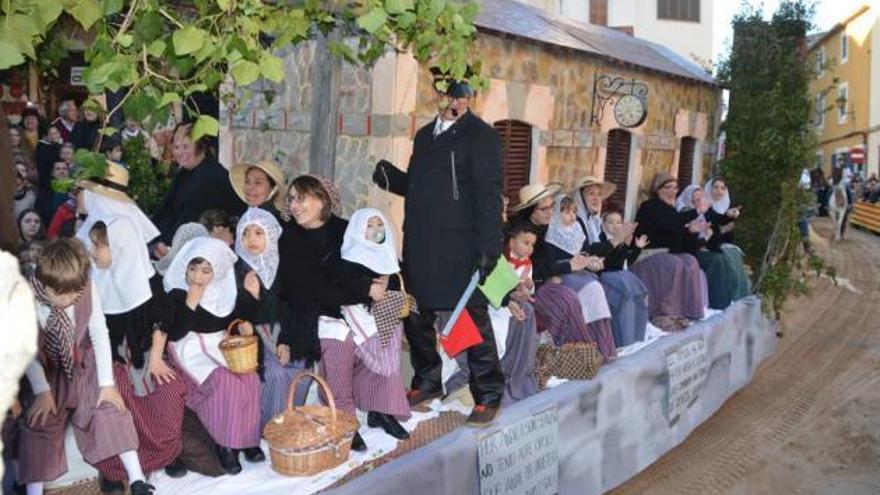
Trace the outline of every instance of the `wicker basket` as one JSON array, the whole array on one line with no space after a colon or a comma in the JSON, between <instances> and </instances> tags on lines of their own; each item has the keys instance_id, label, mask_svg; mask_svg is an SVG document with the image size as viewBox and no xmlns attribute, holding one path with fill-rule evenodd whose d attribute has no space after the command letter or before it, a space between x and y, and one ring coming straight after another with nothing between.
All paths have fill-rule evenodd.
<instances>
[{"instance_id":1,"label":"wicker basket","mask_svg":"<svg viewBox=\"0 0 880 495\"><path fill-rule=\"evenodd\" d=\"M336 467L348 459L352 440L359 426L356 416L336 410L334 397L326 382L316 374L305 371L298 374L291 383L288 395L287 409L268 422L263 431L263 437L268 441L272 468L279 473L288 476L310 476ZM298 382L305 377L312 377L321 387L330 407L312 405L308 406L293 407L294 393Z\"/></svg>"},{"instance_id":2,"label":"wicker basket","mask_svg":"<svg viewBox=\"0 0 880 495\"><path fill-rule=\"evenodd\" d=\"M234 320L229 325L227 329L226 336L220 341L219 348L226 361L229 371L236 374L247 374L255 372L258 367L258 337L255 335L244 336L231 334L232 329L237 325L244 322L241 320Z\"/></svg>"}]
</instances>

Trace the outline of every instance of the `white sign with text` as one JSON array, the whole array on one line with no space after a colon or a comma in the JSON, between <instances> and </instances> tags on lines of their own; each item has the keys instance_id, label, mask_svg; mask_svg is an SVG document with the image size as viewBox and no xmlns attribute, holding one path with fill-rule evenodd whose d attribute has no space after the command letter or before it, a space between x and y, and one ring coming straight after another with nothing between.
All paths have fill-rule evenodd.
<instances>
[{"instance_id":1,"label":"white sign with text","mask_svg":"<svg viewBox=\"0 0 880 495\"><path fill-rule=\"evenodd\" d=\"M708 373L709 365L705 340L698 336L668 351L666 355L666 361L668 376L668 419L671 425L699 398Z\"/></svg>"},{"instance_id":2,"label":"white sign with text","mask_svg":"<svg viewBox=\"0 0 880 495\"><path fill-rule=\"evenodd\" d=\"M558 409L553 407L479 438L479 457L480 495L550 495L558 493L558 476L559 472L558 449Z\"/></svg>"}]
</instances>

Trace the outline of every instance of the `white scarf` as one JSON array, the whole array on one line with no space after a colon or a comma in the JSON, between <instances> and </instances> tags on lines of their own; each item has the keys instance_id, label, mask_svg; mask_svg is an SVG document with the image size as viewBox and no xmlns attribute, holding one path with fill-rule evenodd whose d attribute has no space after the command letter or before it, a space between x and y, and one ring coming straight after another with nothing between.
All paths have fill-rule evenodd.
<instances>
[{"instance_id":1,"label":"white scarf","mask_svg":"<svg viewBox=\"0 0 880 495\"><path fill-rule=\"evenodd\" d=\"M233 267L237 259L236 255L223 241L210 237L197 237L186 243L172 261L170 266L164 277L164 286L166 293L174 289L188 290L189 286L186 280L187 267L191 260L198 257L204 259L210 263L213 269L214 278L206 289L199 305L208 312L218 317L225 317L232 313L235 306L237 294L237 288L235 274Z\"/></svg>"},{"instance_id":2,"label":"white scarf","mask_svg":"<svg viewBox=\"0 0 880 495\"><path fill-rule=\"evenodd\" d=\"M675 207L678 212L681 212L691 210L696 208L693 202L693 194L698 188L698 186L694 184L691 184L682 191L677 198L675 203Z\"/></svg>"},{"instance_id":3,"label":"white scarf","mask_svg":"<svg viewBox=\"0 0 880 495\"><path fill-rule=\"evenodd\" d=\"M601 211L596 214L591 214L588 209L583 199L582 190L576 190L574 199L577 206L577 217L583 222L587 229L587 234L590 244L592 244L600 242L600 234L602 231L602 226Z\"/></svg>"},{"instance_id":4,"label":"white scarf","mask_svg":"<svg viewBox=\"0 0 880 495\"><path fill-rule=\"evenodd\" d=\"M254 269L265 287L270 288L274 282L280 260L278 244L282 229L275 217L270 213L260 208L250 207L242 216L238 223L236 231L235 251L250 267ZM266 238L266 247L263 252L255 255L250 253L243 244L244 229L252 225L257 225L264 231Z\"/></svg>"},{"instance_id":5,"label":"white scarf","mask_svg":"<svg viewBox=\"0 0 880 495\"><path fill-rule=\"evenodd\" d=\"M156 273L150 260L145 241L141 238L133 221L126 217L117 216L103 219L107 226L107 233L111 254L111 266L103 270L93 264L92 277L99 295L103 312L107 314L121 314L136 308L149 300L152 296L149 280Z\"/></svg>"},{"instance_id":6,"label":"white scarf","mask_svg":"<svg viewBox=\"0 0 880 495\"><path fill-rule=\"evenodd\" d=\"M343 259L363 266L380 275L390 275L400 271L396 250L395 236L393 226L379 210L365 207L354 212L346 229L341 250L341 255ZM381 245L365 238L367 224L372 217L380 217L385 227L385 238Z\"/></svg>"},{"instance_id":7,"label":"white scarf","mask_svg":"<svg viewBox=\"0 0 880 495\"><path fill-rule=\"evenodd\" d=\"M730 207L731 201L729 191L726 191L725 196L721 200L715 201L712 195L712 186L715 179L711 179L704 185L704 194L710 203L713 210L720 214L725 214Z\"/></svg>"},{"instance_id":8,"label":"white scarf","mask_svg":"<svg viewBox=\"0 0 880 495\"><path fill-rule=\"evenodd\" d=\"M89 231L96 221L105 221L111 217L126 217L132 221L144 243L149 243L161 233L135 203L116 200L88 190L82 190L87 216L81 227L75 236L88 245Z\"/></svg>"},{"instance_id":9,"label":"white scarf","mask_svg":"<svg viewBox=\"0 0 880 495\"><path fill-rule=\"evenodd\" d=\"M557 201L554 207L554 214L549 225L547 233L545 237L546 242L555 246L572 255L576 255L580 252L587 237L580 225L576 222L567 227L562 224L561 217L561 201Z\"/></svg>"}]
</instances>

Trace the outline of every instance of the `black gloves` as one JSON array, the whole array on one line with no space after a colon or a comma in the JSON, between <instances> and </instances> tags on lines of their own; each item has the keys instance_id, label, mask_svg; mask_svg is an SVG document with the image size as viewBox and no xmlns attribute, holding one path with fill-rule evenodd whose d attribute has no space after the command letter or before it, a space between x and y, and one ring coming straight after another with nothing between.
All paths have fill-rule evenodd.
<instances>
[{"instance_id":1,"label":"black gloves","mask_svg":"<svg viewBox=\"0 0 880 495\"><path fill-rule=\"evenodd\" d=\"M389 161L382 159L376 165L372 178L373 182L382 189L388 190L390 187L390 181L389 177L394 173L395 169L394 165Z\"/></svg>"},{"instance_id":2,"label":"black gloves","mask_svg":"<svg viewBox=\"0 0 880 495\"><path fill-rule=\"evenodd\" d=\"M483 285L489 275L494 269L496 265L498 257L489 255L484 253L479 253L478 255L476 268L479 273L479 284Z\"/></svg>"}]
</instances>

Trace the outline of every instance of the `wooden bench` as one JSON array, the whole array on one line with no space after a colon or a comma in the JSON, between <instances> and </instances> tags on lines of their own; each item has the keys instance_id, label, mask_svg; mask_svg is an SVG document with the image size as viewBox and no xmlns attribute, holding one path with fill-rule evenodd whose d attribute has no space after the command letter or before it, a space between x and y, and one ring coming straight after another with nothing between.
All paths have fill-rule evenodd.
<instances>
[{"instance_id":1,"label":"wooden bench","mask_svg":"<svg viewBox=\"0 0 880 495\"><path fill-rule=\"evenodd\" d=\"M880 203L871 203L863 201L856 201L852 212L850 216L850 221L853 225L858 226L876 233L880 233Z\"/></svg>"}]
</instances>

